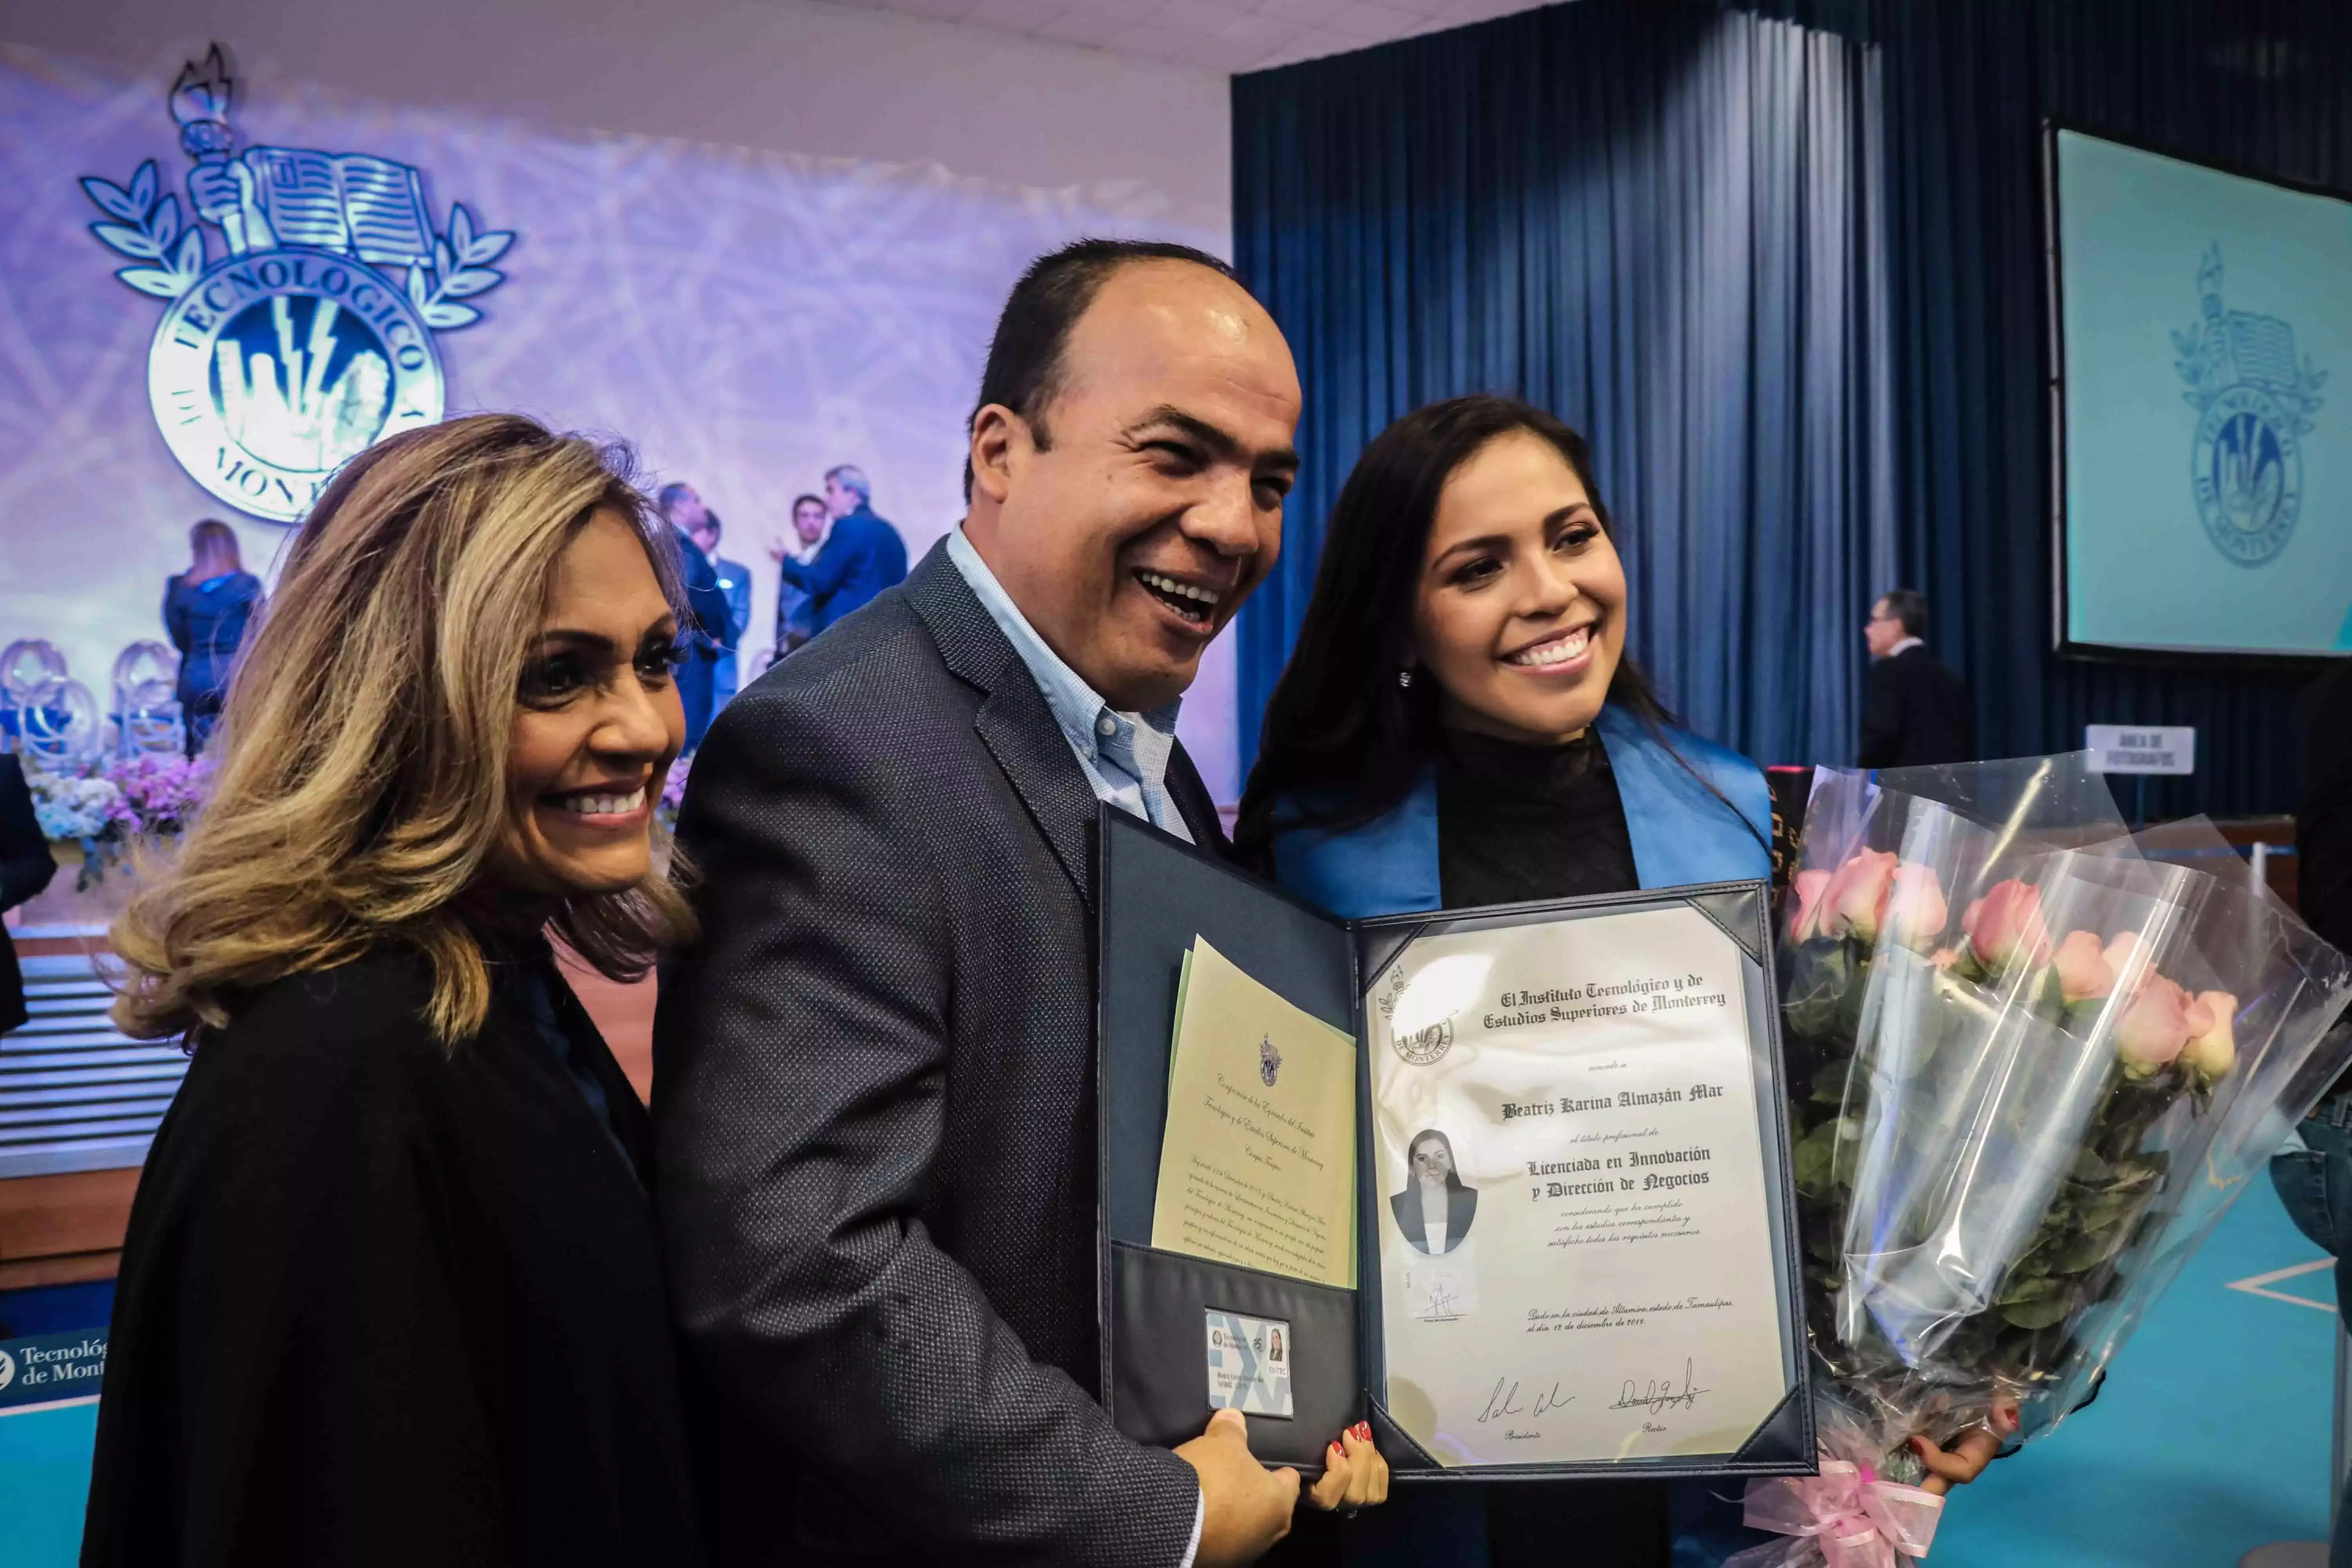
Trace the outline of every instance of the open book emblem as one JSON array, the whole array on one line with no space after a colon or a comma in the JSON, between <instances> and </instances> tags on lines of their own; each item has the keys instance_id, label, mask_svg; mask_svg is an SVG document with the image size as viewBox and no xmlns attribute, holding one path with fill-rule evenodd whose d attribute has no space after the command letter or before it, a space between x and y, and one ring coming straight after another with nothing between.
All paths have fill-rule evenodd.
<instances>
[{"instance_id":1,"label":"open book emblem","mask_svg":"<svg viewBox=\"0 0 2352 1568\"><path fill-rule=\"evenodd\" d=\"M450 207L446 230L436 231L417 168L374 155L259 145L237 151L228 119L235 84L217 44L202 62L185 65L167 99L188 157L186 215L149 159L123 186L92 175L79 184L105 218L89 226L99 240L132 263L115 275L133 289L170 302L149 349L149 391L161 434L184 470L220 500L257 517L289 522L301 518L341 463L383 436L440 419L446 392L436 334L473 324L482 312L466 300L499 286L504 276L491 267L514 240L510 232L478 229L466 206Z\"/></svg>"},{"instance_id":2,"label":"open book emblem","mask_svg":"<svg viewBox=\"0 0 2352 1568\"><path fill-rule=\"evenodd\" d=\"M1269 1036L1262 1038L1259 1055L1260 1060L1260 1076L1265 1085L1270 1088L1276 1085L1283 1058L1278 1049L1272 1045Z\"/></svg>"}]
</instances>

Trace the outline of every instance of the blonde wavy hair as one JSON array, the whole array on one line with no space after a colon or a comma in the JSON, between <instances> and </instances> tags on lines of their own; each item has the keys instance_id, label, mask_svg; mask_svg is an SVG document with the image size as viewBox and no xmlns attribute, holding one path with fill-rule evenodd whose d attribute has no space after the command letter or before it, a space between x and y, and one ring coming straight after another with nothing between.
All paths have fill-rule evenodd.
<instances>
[{"instance_id":1,"label":"blonde wavy hair","mask_svg":"<svg viewBox=\"0 0 2352 1568\"><path fill-rule=\"evenodd\" d=\"M139 892L111 930L121 968L113 1019L133 1038L195 1037L225 1025L242 996L289 974L335 967L387 941L408 944L428 960L435 982L426 1021L446 1047L479 1029L490 997L484 950L459 905L500 840L508 814L507 760L519 683L537 640L559 555L595 511L617 512L639 532L665 595L686 622L675 547L631 482L629 455L511 415L480 415L399 434L356 456L326 488L292 542L277 591L241 655L210 750L216 764L205 803L174 854L148 856ZM619 981L640 977L663 950L693 938L693 917L656 857L656 869L630 890L566 900L553 912L552 931L600 972Z\"/></svg>"}]
</instances>

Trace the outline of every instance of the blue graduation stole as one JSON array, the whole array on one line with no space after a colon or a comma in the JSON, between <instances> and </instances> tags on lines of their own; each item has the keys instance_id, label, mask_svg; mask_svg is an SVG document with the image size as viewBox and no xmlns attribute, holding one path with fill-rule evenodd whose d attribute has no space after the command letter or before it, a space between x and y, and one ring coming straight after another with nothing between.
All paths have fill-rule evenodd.
<instances>
[{"instance_id":1,"label":"blue graduation stole","mask_svg":"<svg viewBox=\"0 0 2352 1568\"><path fill-rule=\"evenodd\" d=\"M1762 770L1740 753L1680 731L1666 731L1671 751L1633 715L1609 704L1594 722L1617 783L1640 885L1648 889L1769 877L1770 801ZM1402 801L1379 818L1343 833L1297 828L1277 833L1273 845L1276 876L1283 886L1345 919L1442 908L1435 770L1426 769Z\"/></svg>"}]
</instances>

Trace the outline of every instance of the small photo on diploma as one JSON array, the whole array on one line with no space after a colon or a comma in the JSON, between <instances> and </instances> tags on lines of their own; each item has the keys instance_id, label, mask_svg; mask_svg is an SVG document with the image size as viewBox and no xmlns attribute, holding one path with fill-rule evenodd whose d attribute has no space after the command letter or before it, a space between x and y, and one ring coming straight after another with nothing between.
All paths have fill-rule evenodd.
<instances>
[{"instance_id":1,"label":"small photo on diploma","mask_svg":"<svg viewBox=\"0 0 2352 1568\"><path fill-rule=\"evenodd\" d=\"M1405 1188L1389 1200L1397 1227L1407 1244L1420 1252L1438 1256L1453 1253L1466 1239L1476 1211L1478 1191L1464 1184L1457 1169L1450 1140L1443 1131L1429 1128L1414 1135L1408 1146L1409 1178Z\"/></svg>"}]
</instances>

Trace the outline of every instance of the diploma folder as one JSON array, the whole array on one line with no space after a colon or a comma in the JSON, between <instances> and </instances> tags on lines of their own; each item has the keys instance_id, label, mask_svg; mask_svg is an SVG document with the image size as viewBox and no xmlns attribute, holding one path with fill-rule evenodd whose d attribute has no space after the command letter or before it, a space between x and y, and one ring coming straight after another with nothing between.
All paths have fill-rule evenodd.
<instances>
[{"instance_id":1,"label":"diploma folder","mask_svg":"<svg viewBox=\"0 0 2352 1568\"><path fill-rule=\"evenodd\" d=\"M1335 917L1106 805L1098 814L1097 1089L1102 1388L1118 1428L1139 1443L1171 1447L1200 1435L1212 1412L1203 1360L1203 1321L1214 1313L1289 1324L1289 1418L1252 1415L1251 1448L1263 1462L1319 1475L1327 1445L1347 1426L1365 1418L1398 1483L1614 1478L1736 1477L1811 1474L1816 1468L1795 1202L1771 957L1769 889L1759 880L1349 921ZM1744 1439L1720 1451L1555 1462L1443 1464L1391 1415L1378 1224L1390 1206L1371 1155L1374 1113L1366 994L1416 937L1453 931L1485 931L1677 905L1699 911L1739 948L1779 1336L1779 1401ZM1353 1036L1357 1046L1357 1288L1349 1289L1152 1247L1180 966L1197 936L1296 1006Z\"/></svg>"}]
</instances>

